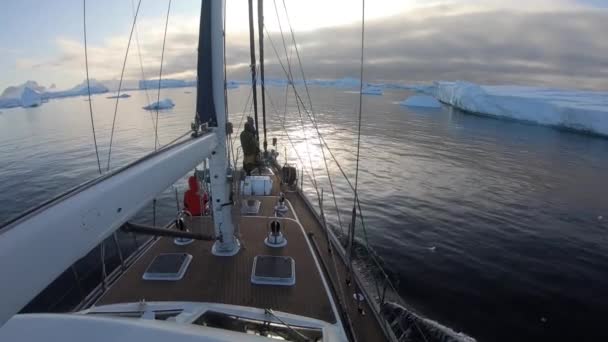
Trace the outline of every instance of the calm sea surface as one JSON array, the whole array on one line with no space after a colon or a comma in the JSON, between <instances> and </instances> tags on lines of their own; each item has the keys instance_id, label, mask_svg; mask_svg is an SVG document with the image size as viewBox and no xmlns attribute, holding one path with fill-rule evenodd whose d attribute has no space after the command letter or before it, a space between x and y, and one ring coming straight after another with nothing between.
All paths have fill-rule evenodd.
<instances>
[{"instance_id":1,"label":"calm sea surface","mask_svg":"<svg viewBox=\"0 0 608 342\"><path fill-rule=\"evenodd\" d=\"M608 140L532 125L469 115L447 108L429 110L400 107L397 102L410 95L404 91L386 91L384 96L365 96L359 188L371 246L382 261L402 296L414 309L432 319L484 341L608 341L608 331L603 327L608 311ZM1 110L0 117L0 223L35 205L98 175L86 98L78 97L50 101L38 108ZM318 138L304 111L302 122L293 99L285 105L285 89L276 87L269 90L268 112L269 138L278 137L281 157L295 164L303 163L312 178L311 163L319 189L323 188L326 215L340 232ZM311 88L313 104L319 128L346 173L354 182L358 94L343 89ZM147 103L145 91L133 91L130 98L120 100L110 168L117 168L153 150L154 143L153 114L140 108ZM177 107L159 113L159 137L162 145L186 132L193 117L195 89L163 89L161 96L173 99ZM101 162L105 170L115 100L99 94L92 98ZM330 174L335 184L338 205L345 230L352 206L352 192L334 162L329 161ZM183 180L158 197L158 221L167 222L176 213L175 189L181 198L186 187ZM238 127L246 105L249 89L229 90L230 120ZM317 195L307 177L305 190L314 203ZM136 219L151 222L151 204ZM283 119L293 145L280 126ZM363 234L359 226L357 234L363 244Z\"/></svg>"}]
</instances>

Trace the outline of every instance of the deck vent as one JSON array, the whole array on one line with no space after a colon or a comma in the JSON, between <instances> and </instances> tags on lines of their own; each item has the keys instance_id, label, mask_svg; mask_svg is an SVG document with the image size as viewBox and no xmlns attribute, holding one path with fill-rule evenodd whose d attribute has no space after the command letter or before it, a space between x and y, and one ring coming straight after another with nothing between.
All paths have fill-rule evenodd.
<instances>
[{"instance_id":1,"label":"deck vent","mask_svg":"<svg viewBox=\"0 0 608 342\"><path fill-rule=\"evenodd\" d=\"M150 264L143 275L143 280L153 280L176 281L182 279L192 259L192 255L185 253L167 253L158 255Z\"/></svg>"},{"instance_id":2,"label":"deck vent","mask_svg":"<svg viewBox=\"0 0 608 342\"><path fill-rule=\"evenodd\" d=\"M247 199L242 202L241 211L242 215L252 215L254 216L259 214L260 209L261 205L261 201L259 200L251 199Z\"/></svg>"},{"instance_id":3,"label":"deck vent","mask_svg":"<svg viewBox=\"0 0 608 342\"><path fill-rule=\"evenodd\" d=\"M295 262L293 258L284 256L277 256L259 255L254 258L253 268L251 276L251 281L253 284L266 285L270 285L291 286L295 285Z\"/></svg>"}]
</instances>

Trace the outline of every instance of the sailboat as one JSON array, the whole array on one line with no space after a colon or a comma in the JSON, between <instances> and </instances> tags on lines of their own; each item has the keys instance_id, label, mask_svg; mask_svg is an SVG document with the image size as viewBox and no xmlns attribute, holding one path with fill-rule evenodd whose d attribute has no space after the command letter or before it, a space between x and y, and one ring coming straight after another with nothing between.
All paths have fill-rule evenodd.
<instances>
[{"instance_id":1,"label":"sailboat","mask_svg":"<svg viewBox=\"0 0 608 342\"><path fill-rule=\"evenodd\" d=\"M224 3L220 0L203 0L200 20L196 116L188 139L160 149L130 164L105 174L44 203L5 225L0 231L0 341L265 341L274 339L296 341L468 341L472 339L424 318L412 311L398 298L387 275L375 292L369 289L365 278L353 263L354 225L358 209L354 207L348 243L343 244L325 222L322 200L320 214L301 190L302 173L292 166L278 163L275 143L267 151L266 134L260 164L253 175L246 175L228 158L232 125L227 121L224 34ZM122 264L68 313L20 313L23 308L62 274L119 229L154 236L131 256L120 260ZM208 166L192 175L193 184L203 184L211 194L200 207L182 211L168 228L130 223L131 218L172 184L203 164ZM209 216L201 207L209 206Z\"/></svg>"}]
</instances>

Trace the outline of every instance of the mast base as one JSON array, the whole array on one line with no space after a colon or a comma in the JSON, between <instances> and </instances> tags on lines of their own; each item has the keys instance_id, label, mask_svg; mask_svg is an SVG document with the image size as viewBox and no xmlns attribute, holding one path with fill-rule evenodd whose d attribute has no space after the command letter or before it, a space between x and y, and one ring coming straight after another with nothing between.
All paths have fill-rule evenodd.
<instances>
[{"instance_id":1,"label":"mast base","mask_svg":"<svg viewBox=\"0 0 608 342\"><path fill-rule=\"evenodd\" d=\"M233 256L237 254L240 250L241 246L241 244L239 240L235 238L235 243L233 248L231 249L226 249L222 244L220 241L216 241L213 245L211 251L213 255L218 256Z\"/></svg>"}]
</instances>

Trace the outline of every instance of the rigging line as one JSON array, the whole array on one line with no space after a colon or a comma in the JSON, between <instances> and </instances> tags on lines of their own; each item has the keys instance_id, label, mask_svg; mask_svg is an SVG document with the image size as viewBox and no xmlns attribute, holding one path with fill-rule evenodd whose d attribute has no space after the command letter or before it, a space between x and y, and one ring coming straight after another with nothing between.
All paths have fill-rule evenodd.
<instances>
[{"instance_id":1,"label":"rigging line","mask_svg":"<svg viewBox=\"0 0 608 342\"><path fill-rule=\"evenodd\" d=\"M303 160L298 152L297 147L296 149L295 144L291 138L285 125L285 122L281 120L280 116L269 93L268 96L271 106L273 109L282 128L285 133L285 135L290 143L302 167L302 169L306 176L308 176L312 183L313 179L306 169Z\"/></svg>"},{"instance_id":2,"label":"rigging line","mask_svg":"<svg viewBox=\"0 0 608 342\"><path fill-rule=\"evenodd\" d=\"M259 36L258 40L259 46L260 83L261 89L262 111L263 137L263 144L264 152L267 153L267 139L266 116L265 93L265 83L264 60L264 29L263 31L264 23L263 4L263 0L258 0L258 32Z\"/></svg>"},{"instance_id":3,"label":"rigging line","mask_svg":"<svg viewBox=\"0 0 608 342\"><path fill-rule=\"evenodd\" d=\"M259 148L259 133L258 116L257 93L256 63L255 50L255 34L254 30L253 7L253 0L249 0L248 3L249 19L250 53L250 64L252 83L251 83L253 91L253 99L254 115L255 129L256 141Z\"/></svg>"},{"instance_id":4,"label":"rigging line","mask_svg":"<svg viewBox=\"0 0 608 342\"><path fill-rule=\"evenodd\" d=\"M321 148L322 156L324 161L324 165L328 178L328 180L332 194L332 197L336 211L339 225L341 233L344 231L341 217L340 212L335 193L335 188L332 179L323 145L323 139L317 124L313 109L312 108L312 102L310 96L308 92L308 87L306 86L309 102L311 106L312 118L306 110L304 103L300 100L301 103L314 126L315 127ZM287 75L288 79L288 87L290 83L294 89L294 93L299 97L293 83L293 75L290 68L289 59L288 60L289 75ZM281 65L285 71L279 55L273 42L270 37L267 30L267 35L275 53ZM298 111L300 111L298 102L296 99L296 104L298 107ZM284 47L286 42L283 39ZM325 144L329 151L329 148L325 142ZM303 74L303 69L301 66L301 70ZM285 48L285 52L287 55L287 51ZM301 111L300 116L301 118Z\"/></svg>"},{"instance_id":5,"label":"rigging line","mask_svg":"<svg viewBox=\"0 0 608 342\"><path fill-rule=\"evenodd\" d=\"M156 116L155 133L155 150L158 143L158 127L160 100L161 85L164 57L165 48L167 32L169 17L171 6L172 0L168 0L168 5L165 24L163 40L160 65L158 85L157 96Z\"/></svg>"},{"instance_id":6,"label":"rigging line","mask_svg":"<svg viewBox=\"0 0 608 342\"><path fill-rule=\"evenodd\" d=\"M304 141L310 165L312 176L313 174L313 184L318 197L320 200L320 194L318 188L318 184L316 180L316 177L312 161L312 159L309 146L306 129L300 107L299 103L296 102L301 124L304 137Z\"/></svg>"},{"instance_id":7,"label":"rigging line","mask_svg":"<svg viewBox=\"0 0 608 342\"><path fill-rule=\"evenodd\" d=\"M386 276L386 274L373 252L370 246L366 226L364 221L358 194L358 182L359 170L360 154L361 136L362 114L362 100L363 96L362 92L363 88L364 70L364 52L365 46L364 42L365 38L365 0L362 0L362 11L361 34L361 48L360 71L360 82L358 123L357 142L357 147L354 190L353 213L355 216L358 209L365 241L369 254L371 258L382 273ZM378 282L376 277L374 277L374 281L377 293L380 293Z\"/></svg>"},{"instance_id":8,"label":"rigging line","mask_svg":"<svg viewBox=\"0 0 608 342\"><path fill-rule=\"evenodd\" d=\"M300 107L300 103L296 102L298 112L302 126L302 129L304 134L305 144L307 152L309 159L311 170L313 177L312 182L318 197L320 198L320 194L318 190L317 182L316 181L316 177L312 163L312 159L310 155L307 136L303 118ZM272 47L284 72L285 72L288 78L288 82L293 88L295 95L298 96L297 91L293 82L293 78L290 70L288 73L285 68L277 51L276 47L269 34L268 34L267 34ZM304 110L308 113L304 106ZM304 168L305 166L303 163L302 167ZM265 26L266 31L268 32Z\"/></svg>"},{"instance_id":9,"label":"rigging line","mask_svg":"<svg viewBox=\"0 0 608 342\"><path fill-rule=\"evenodd\" d=\"M320 133L316 120L312 111L312 104L300 56L292 26L291 26L285 0L283 0L283 5L292 36L293 43L305 86L308 95L308 99L311 107L312 116L306 111L311 121L317 130L319 136L349 185L355 194L354 200L353 210L356 214L355 203L358 208L367 249L371 250L361 208L360 200L357 193L357 185L353 186L337 159ZM362 91L362 85L364 53L364 26L365 18L364 14L365 10L365 1L363 0L362 9L362 35L361 39L362 43L361 50L361 69L360 92L359 120L358 141L357 160L356 178L358 177L358 173L360 138L361 113ZM382 273L386 275L386 273L373 253L370 252L371 258ZM301 98L294 87L294 92L296 92L296 98L301 102L303 107L306 109ZM374 276L376 290L379 294L379 289L376 278Z\"/></svg>"},{"instance_id":10,"label":"rigging line","mask_svg":"<svg viewBox=\"0 0 608 342\"><path fill-rule=\"evenodd\" d=\"M341 173L353 192L355 189L347 174L345 172L343 168L329 146L325 139L320 132L317 123L307 110L293 83L291 74L286 70L284 65L279 56L278 52L270 35L268 35L272 47L284 72L289 79L296 98L296 102L299 101L302 105L306 113L316 129L317 133L321 138L321 140L328 151L334 162L339 169ZM367 237L367 232L364 218L361 206L360 200L357 195L356 201L363 230L367 249L371 249ZM372 259L381 272L386 276L386 273L373 253L369 253Z\"/></svg>"},{"instance_id":11,"label":"rigging line","mask_svg":"<svg viewBox=\"0 0 608 342\"><path fill-rule=\"evenodd\" d=\"M287 53L287 49L285 40L282 26L276 2L276 0L273 0L274 7L281 36L283 44L283 48L285 53L286 62L287 60L288 69L291 73L290 55ZM289 85L289 80L286 85L285 92L285 105L283 119L284 121L286 116L287 110L287 104ZM265 27L267 35L270 39L270 35L268 32L266 28ZM290 48L291 52L293 52L293 48L291 46ZM275 48L275 52L276 54L276 50Z\"/></svg>"},{"instance_id":12,"label":"rigging line","mask_svg":"<svg viewBox=\"0 0 608 342\"><path fill-rule=\"evenodd\" d=\"M299 66L305 87L305 89L308 95L308 98L311 110L312 112L312 103L305 75L303 68L303 66L299 52L299 51L295 37L295 34L289 18L288 11L286 5L285 0L282 0L285 13L287 21L290 31L292 40L292 44L296 52L296 54L298 61ZM313 117L314 115L314 111L313 113Z\"/></svg>"},{"instance_id":13,"label":"rigging line","mask_svg":"<svg viewBox=\"0 0 608 342\"><path fill-rule=\"evenodd\" d=\"M287 69L293 81L293 75L291 71L291 59L287 51L287 45L285 42L285 36L283 33L283 25L281 25L281 18L279 15L279 10L277 6L277 0L271 0L274 5L274 12L277 17L277 22L279 25L279 32L281 32L281 40L283 43L283 50L285 53L285 59L287 62ZM287 100L289 92L289 76L288 78L288 82L285 86L285 110L283 113L283 121L287 115ZM268 33L268 29L266 29L266 34L270 40L270 34ZM293 52L293 47L290 47L291 52ZM278 54L274 48L277 58Z\"/></svg>"},{"instance_id":14,"label":"rigging line","mask_svg":"<svg viewBox=\"0 0 608 342\"><path fill-rule=\"evenodd\" d=\"M312 118L310 114L307 110L292 81L290 73L286 70L284 65L280 58L273 41L269 35L269 40L277 57L282 69L288 78L294 92L296 98L296 102L299 101L303 106L306 113L313 124L325 147L328 151L334 162L338 168L351 189L354 193L354 187L348 176L341 165L318 128L316 121ZM366 231L362 212L360 203L360 199L357 197L356 199L359 210L359 216L360 216L364 232ZM374 259L377 265L380 265L378 261Z\"/></svg>"},{"instance_id":15,"label":"rigging line","mask_svg":"<svg viewBox=\"0 0 608 342\"><path fill-rule=\"evenodd\" d=\"M141 51L139 37L137 23L135 29L135 38L138 56L140 67L142 81L144 82L144 90L146 97L148 105L151 103L151 98L148 89L143 65L143 61ZM151 121L153 126L153 130L156 131L156 125L154 119L153 113L150 111L148 111L150 116ZM134 0L131 0L131 5L133 14L135 14L135 7ZM159 143L160 146L160 140Z\"/></svg>"},{"instance_id":16,"label":"rigging line","mask_svg":"<svg viewBox=\"0 0 608 342\"><path fill-rule=\"evenodd\" d=\"M84 42L85 64L88 95L89 110L94 143L97 162L100 175L102 174L102 172L99 155L94 122L93 112L91 99L90 80L89 76L88 59L87 45L86 14L86 0L83 0L83 16L84 38Z\"/></svg>"},{"instance_id":17,"label":"rigging line","mask_svg":"<svg viewBox=\"0 0 608 342\"><path fill-rule=\"evenodd\" d=\"M360 150L361 134L362 112L362 100L363 96L362 92L363 88L364 70L364 48L365 26L365 0L362 0L362 13L361 36L361 50L360 65L359 106L358 121L357 144L356 162L355 175L355 184L354 193L355 199L353 205L353 210L355 210L356 200L358 197L358 180L359 172Z\"/></svg>"},{"instance_id":18,"label":"rigging line","mask_svg":"<svg viewBox=\"0 0 608 342\"><path fill-rule=\"evenodd\" d=\"M383 269L379 264L370 248L367 232L366 228L362 219L361 206L359 201L358 190L359 167L360 159L361 132L362 118L362 107L364 71L365 32L365 0L362 0L361 38L360 76L359 93L359 107L358 120L357 145L355 175L355 181L353 205L352 232L354 236L355 230L354 225L356 221L357 207L359 210L361 215L360 215L366 246L369 254L376 264L382 273L385 273ZM377 295L380 295L380 290L377 277L372 274ZM348 272L352 272L352 265L349 265ZM426 342L426 338L418 326L418 328ZM389 323L385 320L382 320L386 325ZM349 263L352 263L352 259L349 257ZM352 235L352 241L354 241L354 237ZM352 244L348 247L352 249ZM413 323L417 326L416 322Z\"/></svg>"},{"instance_id":19,"label":"rigging line","mask_svg":"<svg viewBox=\"0 0 608 342\"><path fill-rule=\"evenodd\" d=\"M286 118L287 111L288 105L289 84L286 84L285 91L285 100L284 107L283 120L287 119ZM293 47L290 47L290 52L288 57L285 58L289 61L293 58Z\"/></svg>"},{"instance_id":20,"label":"rigging line","mask_svg":"<svg viewBox=\"0 0 608 342\"><path fill-rule=\"evenodd\" d=\"M120 97L120 93L122 88L122 83L130 46L135 26L141 3L141 0L139 0L138 3L130 33L126 50L125 56L123 62L122 68L117 95L114 112L109 147L107 163L107 171L111 170L110 169L111 154L112 148L113 138L115 127L115 125Z\"/></svg>"},{"instance_id":21,"label":"rigging line","mask_svg":"<svg viewBox=\"0 0 608 342\"><path fill-rule=\"evenodd\" d=\"M307 95L312 116L311 121L314 119L313 125L315 126L318 136L319 142L321 146L322 155L324 160L325 168L327 173L328 179L332 193L333 200L336 208L337 212L338 219L341 231L343 230L341 216L338 208L332 179L330 174L326 156L324 151L321 134L316 123L316 118L308 85L304 71L295 36L289 17L287 8L284 0L283 0L283 4L286 17L287 21L291 34L292 41L292 45L295 50L298 61L299 68L301 73ZM278 17L278 10L277 12L277 19L280 24L280 20ZM276 11L276 0L272 0L275 1L275 9ZM284 46L285 48L285 42L283 39ZM281 29L281 35L283 35ZM286 55L287 53L286 49L285 51ZM288 67L289 65L289 59L288 61ZM305 105L302 103L303 107ZM293 74L292 79L293 81Z\"/></svg>"}]
</instances>

